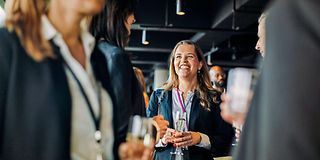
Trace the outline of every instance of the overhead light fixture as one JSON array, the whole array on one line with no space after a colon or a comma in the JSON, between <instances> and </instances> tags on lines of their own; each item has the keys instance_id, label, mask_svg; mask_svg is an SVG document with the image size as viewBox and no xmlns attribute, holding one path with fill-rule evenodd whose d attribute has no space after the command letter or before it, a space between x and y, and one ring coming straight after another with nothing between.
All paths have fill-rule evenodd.
<instances>
[{"instance_id":1,"label":"overhead light fixture","mask_svg":"<svg viewBox=\"0 0 320 160\"><path fill-rule=\"evenodd\" d=\"M176 0L176 14L179 15L185 15L185 12L183 10L183 6L182 8L183 3L182 5L183 1L182 3L183 0Z\"/></svg>"},{"instance_id":2,"label":"overhead light fixture","mask_svg":"<svg viewBox=\"0 0 320 160\"><path fill-rule=\"evenodd\" d=\"M210 67L212 65L211 58L211 54L209 54L207 58L207 63Z\"/></svg>"},{"instance_id":3,"label":"overhead light fixture","mask_svg":"<svg viewBox=\"0 0 320 160\"><path fill-rule=\"evenodd\" d=\"M142 33L142 44L147 45L149 44L149 41L147 39L146 29L144 29Z\"/></svg>"}]
</instances>

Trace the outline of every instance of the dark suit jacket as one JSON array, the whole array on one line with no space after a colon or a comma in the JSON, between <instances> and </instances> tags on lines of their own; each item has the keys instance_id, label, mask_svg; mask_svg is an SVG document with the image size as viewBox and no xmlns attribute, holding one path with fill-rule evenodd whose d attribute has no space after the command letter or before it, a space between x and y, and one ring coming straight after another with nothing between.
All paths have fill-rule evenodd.
<instances>
[{"instance_id":1,"label":"dark suit jacket","mask_svg":"<svg viewBox=\"0 0 320 160\"><path fill-rule=\"evenodd\" d=\"M197 94L195 94L192 103L189 122L189 131L193 131L200 132L207 135L210 139L211 147L211 151L200 147L194 146L188 147L190 159L195 160L199 159L203 160L208 159L212 160L212 156L217 156L228 155L229 149L233 135L233 130L231 126L223 121L220 115L220 111L219 106L212 103L211 108L211 112L204 109L200 105L199 99L197 98ZM165 92L160 89L154 92L151 96L149 104L147 111L147 117L152 117L157 115L160 108L160 114L164 116L165 119L169 121L169 127L173 129L172 106L172 91ZM156 148L155 159L161 159L161 160L170 158L170 151L174 151L172 145L168 145L167 147L161 148ZM162 97L161 92L164 92Z\"/></svg>"},{"instance_id":2,"label":"dark suit jacket","mask_svg":"<svg viewBox=\"0 0 320 160\"><path fill-rule=\"evenodd\" d=\"M106 58L108 66L108 72L110 76L110 83L112 91L116 95L115 99L115 103L119 111L117 115L117 119L118 125L117 134L120 142L124 142L126 138L127 129L130 116L135 115L140 115L145 116L145 105L143 96L141 88L133 70L133 67L129 59L127 54L121 49L108 43L105 41L100 41L98 46L102 51Z\"/></svg>"},{"instance_id":3,"label":"dark suit jacket","mask_svg":"<svg viewBox=\"0 0 320 160\"><path fill-rule=\"evenodd\" d=\"M52 44L56 58L54 59L46 59L40 62L36 62L28 56L15 33L9 32L3 28L0 31L0 125L0 160L66 160L70 159L70 142L71 118L72 102L62 59L58 48ZM115 99L110 90L107 68L103 55L98 49L94 49L91 59L92 64L97 80L101 81L102 85L110 94L112 99ZM116 122L114 119L114 127L116 127ZM113 111L116 112L116 107ZM116 147L113 152L116 152Z\"/></svg>"},{"instance_id":4,"label":"dark suit jacket","mask_svg":"<svg viewBox=\"0 0 320 160\"><path fill-rule=\"evenodd\" d=\"M271 9L269 17L267 17L266 44L266 56L261 76L254 97L243 132L235 158L237 160L320 160L320 101L319 97L320 93L320 76L319 72L320 64L320 0L278 0Z\"/></svg>"}]
</instances>

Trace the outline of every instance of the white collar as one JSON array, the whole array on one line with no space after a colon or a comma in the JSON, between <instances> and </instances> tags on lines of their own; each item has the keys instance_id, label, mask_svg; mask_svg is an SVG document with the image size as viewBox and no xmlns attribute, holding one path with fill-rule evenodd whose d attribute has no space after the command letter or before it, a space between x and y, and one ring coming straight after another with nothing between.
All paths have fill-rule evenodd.
<instances>
[{"instance_id":1,"label":"white collar","mask_svg":"<svg viewBox=\"0 0 320 160\"><path fill-rule=\"evenodd\" d=\"M0 27L3 26L4 26L5 18L5 13L2 7L0 5Z\"/></svg>"},{"instance_id":2,"label":"white collar","mask_svg":"<svg viewBox=\"0 0 320 160\"><path fill-rule=\"evenodd\" d=\"M46 39L47 40L51 40L57 37L61 37L62 38L61 34L57 31L51 23L46 15L43 15L41 18L42 30L43 34ZM85 53L87 57L90 57L95 46L95 40L94 38L88 31L85 27L81 27L81 39L83 43L84 46L86 46L85 49ZM86 49L87 47L87 51Z\"/></svg>"},{"instance_id":3,"label":"white collar","mask_svg":"<svg viewBox=\"0 0 320 160\"><path fill-rule=\"evenodd\" d=\"M4 9L0 6L0 16L4 16L5 14L5 13Z\"/></svg>"}]
</instances>

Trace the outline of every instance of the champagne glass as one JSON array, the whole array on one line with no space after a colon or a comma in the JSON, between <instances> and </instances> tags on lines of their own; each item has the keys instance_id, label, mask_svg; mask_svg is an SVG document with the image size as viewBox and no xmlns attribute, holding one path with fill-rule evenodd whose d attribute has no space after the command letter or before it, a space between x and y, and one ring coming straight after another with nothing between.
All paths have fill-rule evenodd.
<instances>
[{"instance_id":1,"label":"champagne glass","mask_svg":"<svg viewBox=\"0 0 320 160\"><path fill-rule=\"evenodd\" d=\"M255 71L254 69L240 68L234 68L229 71L227 86L227 96L228 98L227 105L231 113L235 118L233 122L233 127L235 128L236 132L241 132L245 117L252 98L253 92L252 87L254 83ZM233 145L237 145L237 143L238 139L236 138L234 143L233 144Z\"/></svg>"},{"instance_id":2,"label":"champagne glass","mask_svg":"<svg viewBox=\"0 0 320 160\"><path fill-rule=\"evenodd\" d=\"M175 115L174 116L175 120L175 124L174 126L176 131L180 132L184 132L186 129L186 112L183 112L177 111ZM184 158L184 156L183 149L187 149L186 148L178 147L176 147L174 151L175 152L170 152L171 156L171 160L183 160Z\"/></svg>"},{"instance_id":3,"label":"champagne glass","mask_svg":"<svg viewBox=\"0 0 320 160\"><path fill-rule=\"evenodd\" d=\"M147 118L139 116L140 115L136 115L131 117L130 118L127 135L126 139L129 143L129 141L139 144L139 143L144 145L145 147L152 148L154 144L153 124L153 120L151 118Z\"/></svg>"}]
</instances>

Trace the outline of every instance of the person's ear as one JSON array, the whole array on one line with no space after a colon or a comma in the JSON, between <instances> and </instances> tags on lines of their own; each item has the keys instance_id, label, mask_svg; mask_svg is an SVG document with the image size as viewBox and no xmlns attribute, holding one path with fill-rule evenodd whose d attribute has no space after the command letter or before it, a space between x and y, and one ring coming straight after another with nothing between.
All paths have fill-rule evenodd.
<instances>
[{"instance_id":1,"label":"person's ear","mask_svg":"<svg viewBox=\"0 0 320 160\"><path fill-rule=\"evenodd\" d=\"M203 66L203 62L201 61L199 65L198 71L199 69L200 71Z\"/></svg>"}]
</instances>

